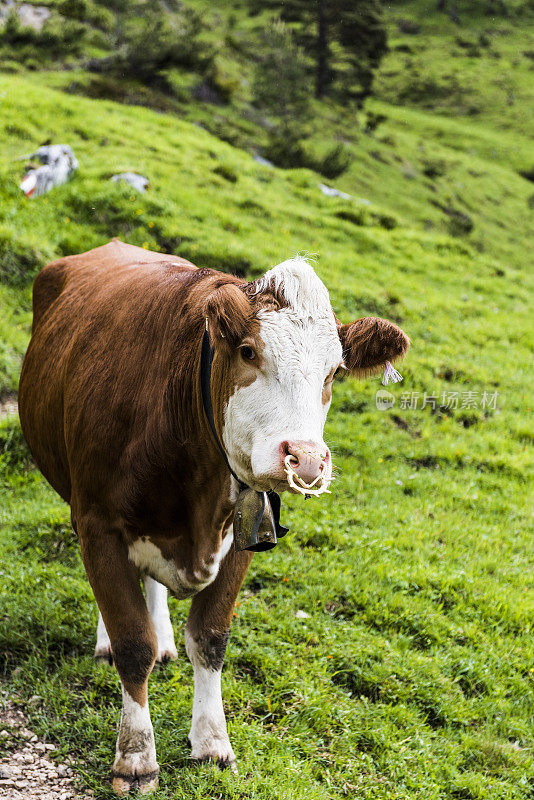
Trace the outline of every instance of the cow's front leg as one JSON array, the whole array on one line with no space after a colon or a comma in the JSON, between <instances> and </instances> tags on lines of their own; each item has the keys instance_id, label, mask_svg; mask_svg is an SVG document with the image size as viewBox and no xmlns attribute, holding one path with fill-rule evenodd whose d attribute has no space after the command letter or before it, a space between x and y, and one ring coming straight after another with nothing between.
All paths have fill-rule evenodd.
<instances>
[{"instance_id":1,"label":"cow's front leg","mask_svg":"<svg viewBox=\"0 0 534 800\"><path fill-rule=\"evenodd\" d=\"M189 737L192 747L191 758L200 761L216 761L221 767L234 765L235 756L228 736L221 692L221 675L234 605L242 582L253 555L247 552L234 553L233 548L225 558L215 581L193 598L185 633L186 649L194 670L194 693L192 723Z\"/></svg>"},{"instance_id":2,"label":"cow's front leg","mask_svg":"<svg viewBox=\"0 0 534 800\"><path fill-rule=\"evenodd\" d=\"M158 641L158 649L156 661L159 663L166 663L170 660L176 660L178 656L174 639L174 634L172 626L168 607L167 588L157 581L146 575L144 582L148 610L155 629Z\"/></svg>"},{"instance_id":3,"label":"cow's front leg","mask_svg":"<svg viewBox=\"0 0 534 800\"><path fill-rule=\"evenodd\" d=\"M78 522L83 561L110 639L113 656L122 684L122 714L112 773L114 790L120 796L125 796L133 787L143 794L154 791L157 786L158 772L154 739L148 704L147 682L157 656L157 637L141 589L136 569L128 559L127 548L119 533L111 530L93 518L85 518Z\"/></svg>"}]
</instances>

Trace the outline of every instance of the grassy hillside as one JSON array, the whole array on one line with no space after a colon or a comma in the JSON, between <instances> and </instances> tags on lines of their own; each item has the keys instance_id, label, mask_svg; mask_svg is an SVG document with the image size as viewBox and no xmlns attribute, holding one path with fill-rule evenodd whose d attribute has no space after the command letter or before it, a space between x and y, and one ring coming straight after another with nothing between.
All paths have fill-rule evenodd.
<instances>
[{"instance_id":1,"label":"grassy hillside","mask_svg":"<svg viewBox=\"0 0 534 800\"><path fill-rule=\"evenodd\" d=\"M516 174L524 140L469 123L391 107L375 138L358 135L358 159L338 184L355 196L348 200L323 196L314 173L263 168L249 156L175 116L76 97L44 87L43 75L0 77L2 160L0 164L1 391L14 390L21 355L29 334L29 280L38 267L54 256L88 249L118 235L128 241L251 277L299 250L318 254L317 266L342 321L373 312L399 321L413 340L391 411L376 410L377 380L338 383L326 434L340 471L333 497L316 503L284 502L292 532L275 551L255 558L237 609L223 681L230 733L240 764L240 776L187 766L192 673L181 644L179 661L151 678L151 704L162 774L159 798L362 798L376 800L457 798L523 800L533 796L534 663L531 522L528 496L530 428L527 368L532 351L531 288L527 241L532 185ZM0 427L1 532L3 607L0 623L0 652L5 680L20 697L41 696L43 705L31 705L31 722L64 753L75 753L84 780L100 798L111 796L107 779L121 704L117 674L92 660L97 613L70 530L68 511L32 466L15 418ZM16 188L22 165L10 160L47 138L72 144L82 167L71 183L30 202ZM151 190L142 196L109 182L110 174L132 168L150 176ZM453 226L454 217L431 204L432 197L470 214L475 224L471 233ZM179 642L188 604L171 602ZM433 177L423 174L425 161L446 162ZM411 393L418 393L418 409L402 408ZM421 409L424 393L438 398ZM294 616L299 608L309 612L309 620ZM440 407L449 404L458 391L458 408Z\"/></svg>"}]
</instances>

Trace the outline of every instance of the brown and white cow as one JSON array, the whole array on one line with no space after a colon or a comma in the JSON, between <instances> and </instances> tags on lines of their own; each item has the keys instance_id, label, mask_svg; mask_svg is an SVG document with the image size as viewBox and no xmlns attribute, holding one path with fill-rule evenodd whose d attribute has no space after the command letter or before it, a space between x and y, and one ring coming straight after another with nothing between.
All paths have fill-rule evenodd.
<instances>
[{"instance_id":1,"label":"brown and white cow","mask_svg":"<svg viewBox=\"0 0 534 800\"><path fill-rule=\"evenodd\" d=\"M155 661L177 657L167 605L167 589L177 598L193 597L185 633L187 653L194 667L194 696L191 732L192 758L232 765L235 758L227 733L221 695L221 672L235 600L253 554L232 549L232 517L238 486L227 465L245 486L261 491L289 489L284 462L289 454L295 474L326 489L333 469L323 434L335 373L341 369L360 375L372 372L405 353L409 340L397 326L379 318L365 318L344 326L334 316L327 290L308 262L300 257L283 262L252 283L211 269L199 269L179 257L163 256L115 240L100 248L48 264L36 278L33 297L33 329L20 380L19 407L23 430L36 462L51 485L71 507L72 523L79 537L83 561L100 611L95 655L113 658L122 682L123 707L113 772L114 790L121 796L134 787L145 793L156 787L158 768L147 698L147 681ZM223 444L228 464L209 428L199 386L201 342L206 325L214 354L210 380L216 433ZM139 579L144 578L146 600Z\"/></svg>"}]
</instances>

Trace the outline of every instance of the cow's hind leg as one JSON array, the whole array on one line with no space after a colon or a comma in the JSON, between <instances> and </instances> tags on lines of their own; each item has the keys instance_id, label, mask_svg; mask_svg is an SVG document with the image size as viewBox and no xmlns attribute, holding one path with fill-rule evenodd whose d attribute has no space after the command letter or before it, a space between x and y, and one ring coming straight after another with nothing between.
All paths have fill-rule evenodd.
<instances>
[{"instance_id":1,"label":"cow's hind leg","mask_svg":"<svg viewBox=\"0 0 534 800\"><path fill-rule=\"evenodd\" d=\"M99 615L97 629L97 639L94 654L95 659L113 664L113 658L112 653L111 644L102 616L99 610Z\"/></svg>"},{"instance_id":2,"label":"cow's hind leg","mask_svg":"<svg viewBox=\"0 0 534 800\"><path fill-rule=\"evenodd\" d=\"M154 791L157 785L158 771L154 739L148 704L147 682L157 656L157 637L141 589L136 569L128 559L127 549L119 533L112 531L97 519L87 517L77 522L83 561L110 640L113 656L122 684L122 714L112 773L114 790L121 797L134 788L142 794Z\"/></svg>"},{"instance_id":3,"label":"cow's hind leg","mask_svg":"<svg viewBox=\"0 0 534 800\"><path fill-rule=\"evenodd\" d=\"M174 640L174 634L170 618L167 602L167 588L147 575L144 579L147 606L155 629L158 641L158 648L156 663L164 664L171 660L176 660L178 656ZM94 654L95 659L112 664L113 658L111 644L101 613L99 612L97 631L97 639Z\"/></svg>"},{"instance_id":4,"label":"cow's hind leg","mask_svg":"<svg viewBox=\"0 0 534 800\"><path fill-rule=\"evenodd\" d=\"M174 634L171 622L167 601L167 588L160 583L148 576L144 578L147 606L155 629L158 641L158 649L156 661L159 663L166 663L170 660L176 660L178 656L174 639Z\"/></svg>"},{"instance_id":5,"label":"cow's hind leg","mask_svg":"<svg viewBox=\"0 0 534 800\"><path fill-rule=\"evenodd\" d=\"M232 549L225 558L215 581L193 598L192 604L186 627L186 649L194 669L194 693L192 723L189 737L192 747L191 758L198 761L214 761L223 767L234 765L235 756L228 736L221 692L221 675L234 605L240 587L253 555L247 552L235 554Z\"/></svg>"}]
</instances>

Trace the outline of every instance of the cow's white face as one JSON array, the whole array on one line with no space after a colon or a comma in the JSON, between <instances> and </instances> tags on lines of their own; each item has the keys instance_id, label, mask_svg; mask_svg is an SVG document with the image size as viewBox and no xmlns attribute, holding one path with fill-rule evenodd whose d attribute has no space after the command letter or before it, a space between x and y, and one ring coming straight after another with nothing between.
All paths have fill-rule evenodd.
<instances>
[{"instance_id":1,"label":"cow's white face","mask_svg":"<svg viewBox=\"0 0 534 800\"><path fill-rule=\"evenodd\" d=\"M288 305L277 310L262 310L258 312L260 346L257 353L257 374L250 384L237 388L229 400L225 411L223 438L232 468L247 484L259 489L282 489L285 482L283 457L300 444L315 458L323 458L321 483L326 485L330 482L332 469L329 451L323 439L323 429L330 404L333 378L342 361L342 348L327 290L308 263L302 259L295 259L279 265L268 272L258 284L257 292L271 287L285 299ZM250 355L245 341L245 357Z\"/></svg>"},{"instance_id":2,"label":"cow's white face","mask_svg":"<svg viewBox=\"0 0 534 800\"><path fill-rule=\"evenodd\" d=\"M400 329L389 321L368 317L343 326L336 320L326 288L305 259L297 258L279 264L254 283L245 286L223 285L208 298L206 313L210 334L216 350L214 367L218 375L219 418L223 443L232 469L245 484L259 490L281 490L289 488L285 469L289 461L298 483L326 489L332 478L332 458L323 438L324 425L330 405L334 375L340 367L357 374L370 373L405 352L410 342Z\"/></svg>"}]
</instances>

